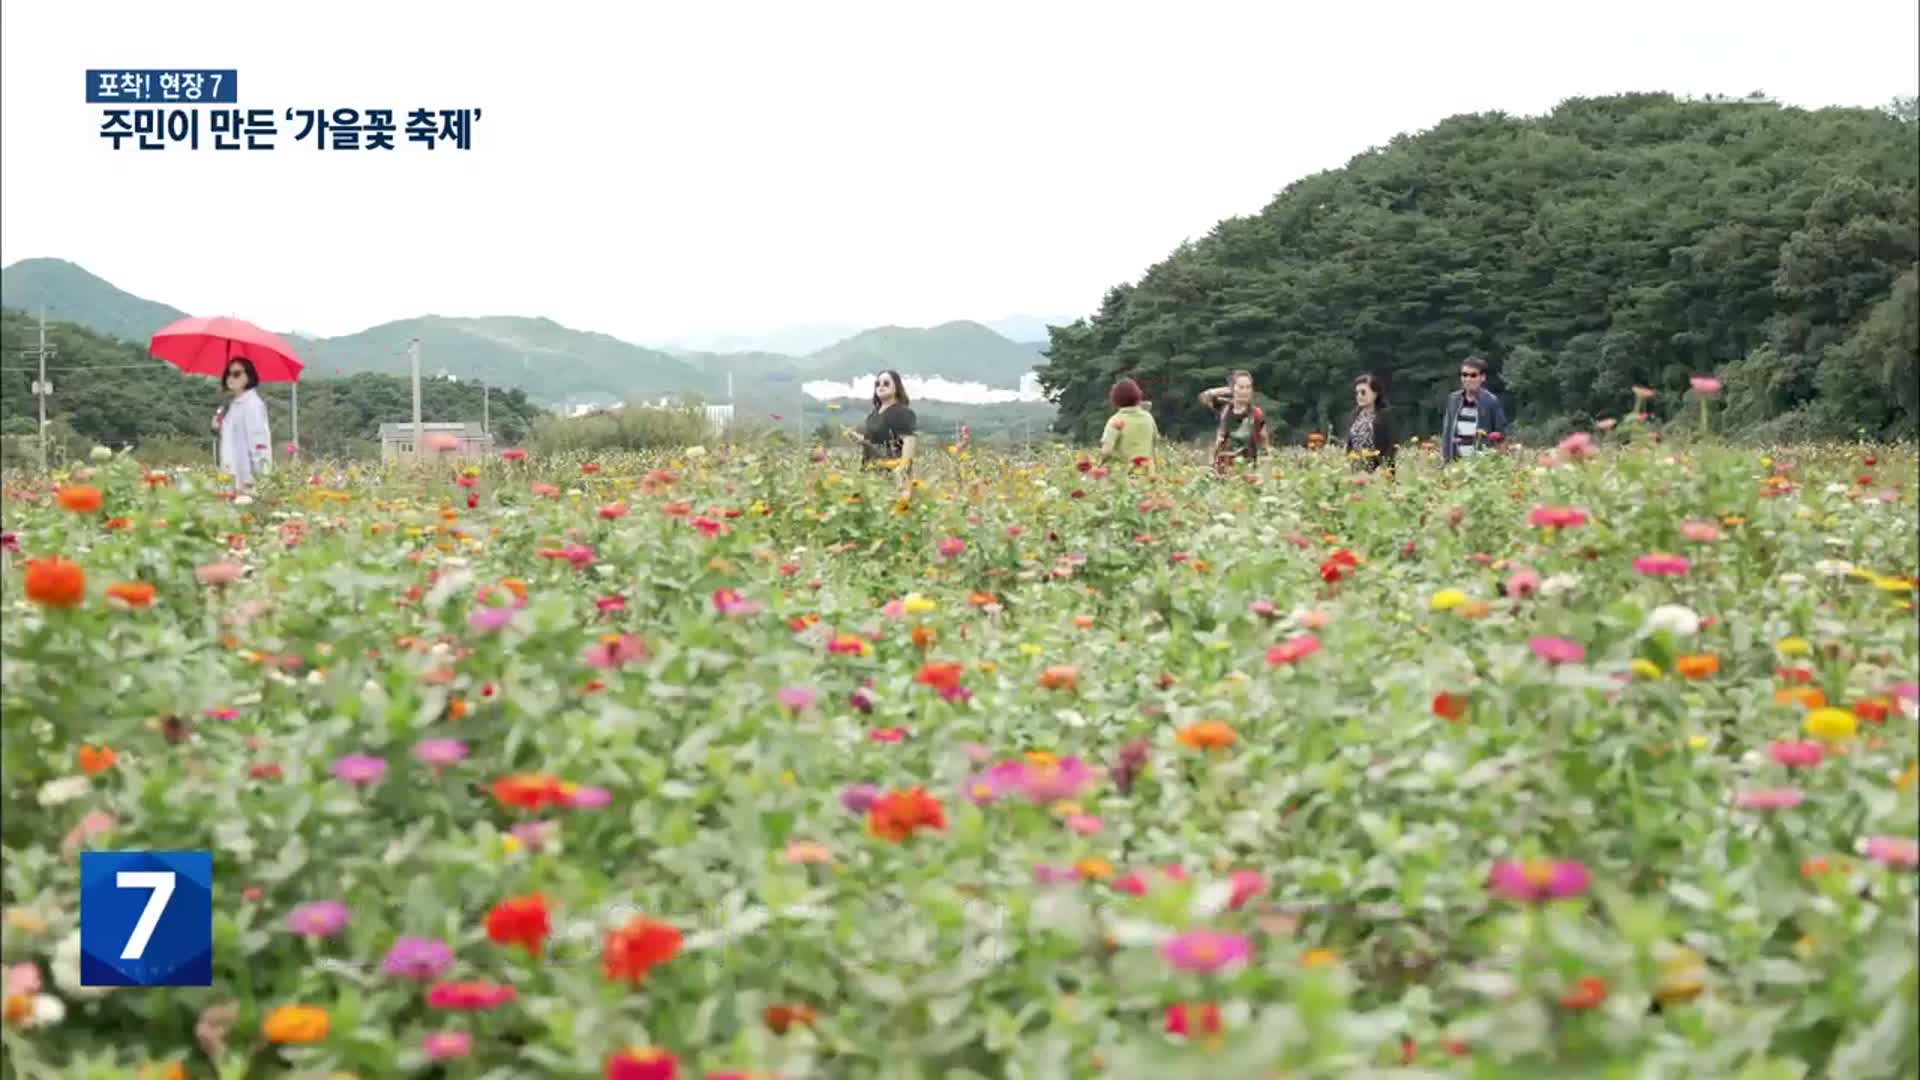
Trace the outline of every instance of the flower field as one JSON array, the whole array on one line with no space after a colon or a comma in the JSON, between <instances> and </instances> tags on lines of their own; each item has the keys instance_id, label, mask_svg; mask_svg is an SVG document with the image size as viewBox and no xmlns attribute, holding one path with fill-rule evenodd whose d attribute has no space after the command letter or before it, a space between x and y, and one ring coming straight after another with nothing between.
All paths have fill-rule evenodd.
<instances>
[{"instance_id":1,"label":"flower field","mask_svg":"<svg viewBox=\"0 0 1920 1080\"><path fill-rule=\"evenodd\" d=\"M936 454L910 499L839 457L744 447L648 458L528 459L385 473L287 464L253 497L222 496L210 473L153 472L121 454L48 484L8 479L4 630L5 1051L11 1076L1241 1078L1370 1075L1779 1077L1913 1074L1920 894L1916 889L1916 458L1912 448L1615 447L1576 439L1546 459L1516 451L1451 467L1404 452L1396 480L1355 474L1337 453L1281 450L1251 476L1215 477L1196 454L1147 477L1107 474L1059 447L1034 460ZM214 853L212 987L111 990L78 985L80 850L203 849Z\"/></svg>"}]
</instances>

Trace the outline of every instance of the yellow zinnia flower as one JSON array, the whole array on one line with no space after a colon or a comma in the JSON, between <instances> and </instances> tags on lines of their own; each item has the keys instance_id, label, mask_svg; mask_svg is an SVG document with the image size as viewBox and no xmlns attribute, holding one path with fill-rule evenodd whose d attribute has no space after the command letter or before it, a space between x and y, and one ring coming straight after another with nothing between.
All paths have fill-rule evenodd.
<instances>
[{"instance_id":1,"label":"yellow zinnia flower","mask_svg":"<svg viewBox=\"0 0 1920 1080\"><path fill-rule=\"evenodd\" d=\"M1468 599L1467 595L1462 591L1457 589L1444 589L1434 593L1430 600L1430 609L1436 611L1445 611L1454 609L1466 603Z\"/></svg>"},{"instance_id":2,"label":"yellow zinnia flower","mask_svg":"<svg viewBox=\"0 0 1920 1080\"><path fill-rule=\"evenodd\" d=\"M1826 707L1813 710L1807 715L1804 723L1805 731L1812 737L1828 741L1842 741L1853 737L1857 731L1857 719L1852 712L1842 708Z\"/></svg>"}]
</instances>

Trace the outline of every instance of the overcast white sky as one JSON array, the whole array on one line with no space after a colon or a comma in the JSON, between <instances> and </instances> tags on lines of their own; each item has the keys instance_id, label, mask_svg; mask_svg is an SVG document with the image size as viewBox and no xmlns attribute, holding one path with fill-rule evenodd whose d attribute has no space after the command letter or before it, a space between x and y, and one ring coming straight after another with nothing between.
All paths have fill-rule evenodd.
<instances>
[{"instance_id":1,"label":"overcast white sky","mask_svg":"<svg viewBox=\"0 0 1920 1080\"><path fill-rule=\"evenodd\" d=\"M1256 211L1289 182L1460 111L1543 112L1567 96L1632 91L1744 94L1758 88L1789 104L1877 106L1920 89L1920 15L1913 0L1618 0L1604 5L1515 2L1325 4L992 0L948 4L793 0L759 3L437 2L195 3L190 0L7 0L0 32L0 263L38 255L68 258L132 292L202 314L232 313L270 327L340 334L409 315L536 315L642 342L815 323L928 325L952 318L1088 314L1104 294L1224 217ZM104 107L83 102L86 67L238 68L242 107L481 107L472 150L319 151L283 132L274 152L114 151L98 133Z\"/></svg>"}]
</instances>

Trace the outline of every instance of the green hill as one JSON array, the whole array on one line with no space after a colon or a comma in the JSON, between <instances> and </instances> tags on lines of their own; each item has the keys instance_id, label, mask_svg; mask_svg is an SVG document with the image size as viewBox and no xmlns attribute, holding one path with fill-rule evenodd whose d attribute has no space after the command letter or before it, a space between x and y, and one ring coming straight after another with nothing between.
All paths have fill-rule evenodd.
<instances>
[{"instance_id":1,"label":"green hill","mask_svg":"<svg viewBox=\"0 0 1920 1080\"><path fill-rule=\"evenodd\" d=\"M316 375L368 371L407 375L407 347L412 338L420 339L423 375L445 368L460 379L522 388L534 399L551 405L621 401L634 396L649 397L696 392L712 396L724 392L724 377L717 380L669 354L633 345L604 334L570 329L548 319L512 317L458 318L428 316L383 324L352 335L295 343Z\"/></svg>"},{"instance_id":2,"label":"green hill","mask_svg":"<svg viewBox=\"0 0 1920 1080\"><path fill-rule=\"evenodd\" d=\"M1096 316L1053 330L1042 385L1059 394L1061 430L1091 438L1107 414L1106 392L1117 375L1135 374L1167 408L1162 429L1181 437L1211 423L1192 400L1235 367L1251 368L1278 439L1346 422L1354 376L1369 370L1390 379L1393 407L1409 433L1434 433L1463 356L1485 355L1513 419L1542 437L1631 410L1635 384L1656 389L1656 416L1689 410L1689 376L1717 372L1725 382L1723 427L1760 439L1864 431L1911 436L1920 420L1920 362L1913 349L1920 250L1920 127L1912 98L1889 110L1784 108L1764 101L1683 101L1661 93L1566 101L1547 116L1460 115L1289 186L1256 216L1230 219L1108 295Z\"/></svg>"},{"instance_id":3,"label":"green hill","mask_svg":"<svg viewBox=\"0 0 1920 1080\"><path fill-rule=\"evenodd\" d=\"M52 257L21 260L0 273L0 306L38 315L44 306L47 319L82 325L106 336L145 345L156 331L188 314L170 306L129 294L73 263Z\"/></svg>"},{"instance_id":4,"label":"green hill","mask_svg":"<svg viewBox=\"0 0 1920 1080\"><path fill-rule=\"evenodd\" d=\"M1021 378L1041 362L1038 345L1015 343L977 322L956 321L925 329L890 326L871 329L806 356L799 362L810 378L844 380L893 368L906 375L940 376L953 381L974 381L993 387L1017 389Z\"/></svg>"}]
</instances>

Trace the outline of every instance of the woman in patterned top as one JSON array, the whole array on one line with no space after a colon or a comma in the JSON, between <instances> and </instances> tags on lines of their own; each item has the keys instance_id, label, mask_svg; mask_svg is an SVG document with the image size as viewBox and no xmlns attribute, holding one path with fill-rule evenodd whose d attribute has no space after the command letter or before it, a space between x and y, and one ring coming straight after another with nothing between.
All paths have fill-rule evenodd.
<instances>
[{"instance_id":1,"label":"woman in patterned top","mask_svg":"<svg viewBox=\"0 0 1920 1080\"><path fill-rule=\"evenodd\" d=\"M1218 424L1213 449L1216 472L1223 475L1235 460L1244 461L1250 467L1257 463L1259 454L1266 448L1268 439L1263 411L1253 403L1253 378L1249 371L1237 370L1231 373L1228 386L1205 390L1198 396L1202 406L1218 414Z\"/></svg>"},{"instance_id":2,"label":"woman in patterned top","mask_svg":"<svg viewBox=\"0 0 1920 1080\"><path fill-rule=\"evenodd\" d=\"M1356 408L1349 422L1345 445L1346 452L1355 459L1356 467L1372 472L1384 465L1391 474L1397 455L1396 437L1388 413L1384 388L1378 378L1371 374L1363 374L1356 379L1354 386Z\"/></svg>"}]
</instances>

